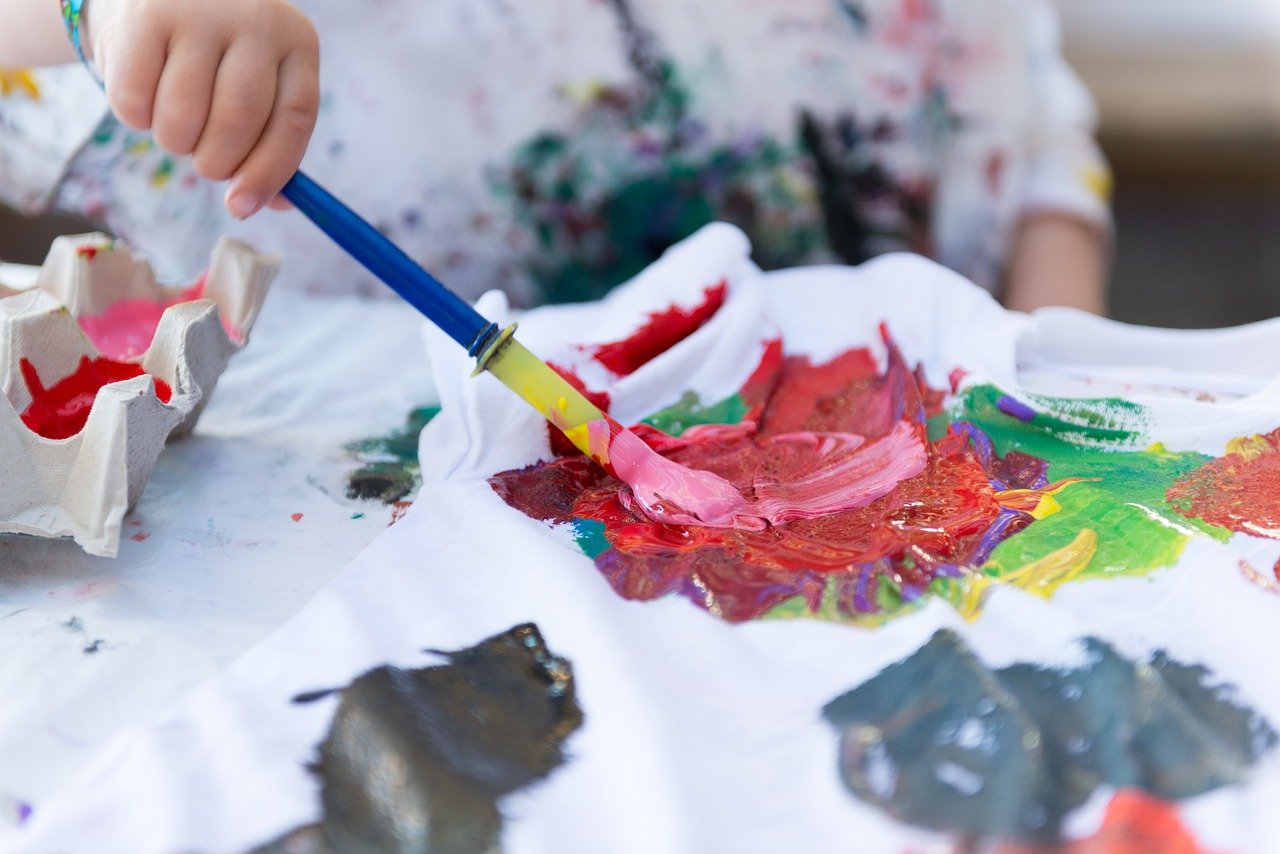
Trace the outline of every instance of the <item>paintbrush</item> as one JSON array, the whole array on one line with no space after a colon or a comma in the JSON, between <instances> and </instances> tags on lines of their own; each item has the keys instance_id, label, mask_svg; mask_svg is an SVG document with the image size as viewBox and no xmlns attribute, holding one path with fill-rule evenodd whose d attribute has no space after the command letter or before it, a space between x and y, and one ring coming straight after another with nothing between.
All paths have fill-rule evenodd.
<instances>
[{"instance_id":1,"label":"paintbrush","mask_svg":"<svg viewBox=\"0 0 1280 854\"><path fill-rule=\"evenodd\" d=\"M430 274L361 217L303 173L298 171L282 189L282 195L341 247L466 350L477 361L473 376L487 371L531 405L579 449L629 486L648 517L673 524L713 525L719 527L763 527L764 520L752 514L743 495L727 481L712 473L684 467L659 455L642 440L598 408L554 370L515 339L516 324L500 329Z\"/></svg>"},{"instance_id":2,"label":"paintbrush","mask_svg":"<svg viewBox=\"0 0 1280 854\"><path fill-rule=\"evenodd\" d=\"M578 429L608 416L514 338L515 323L503 330L473 308L347 206L302 172L296 173L284 187L281 194L336 243L468 352L477 361L473 376L488 371L534 407L573 441L583 452L591 455L584 430Z\"/></svg>"}]
</instances>

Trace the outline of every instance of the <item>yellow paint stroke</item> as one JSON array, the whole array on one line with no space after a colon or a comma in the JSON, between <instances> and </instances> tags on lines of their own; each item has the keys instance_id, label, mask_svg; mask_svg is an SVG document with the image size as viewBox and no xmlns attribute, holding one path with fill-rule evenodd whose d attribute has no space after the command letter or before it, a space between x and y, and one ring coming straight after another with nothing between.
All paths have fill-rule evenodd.
<instances>
[{"instance_id":1,"label":"yellow paint stroke","mask_svg":"<svg viewBox=\"0 0 1280 854\"><path fill-rule=\"evenodd\" d=\"M980 572L974 572L959 580L953 593L949 598L953 606L966 621L973 622L980 616L987 595L994 581L992 577Z\"/></svg>"},{"instance_id":2,"label":"yellow paint stroke","mask_svg":"<svg viewBox=\"0 0 1280 854\"><path fill-rule=\"evenodd\" d=\"M31 71L27 69L10 69L0 68L0 97L6 97L12 94L24 94L32 100L38 102L42 96L37 80Z\"/></svg>"},{"instance_id":3,"label":"yellow paint stroke","mask_svg":"<svg viewBox=\"0 0 1280 854\"><path fill-rule=\"evenodd\" d=\"M1087 528L1081 530L1071 543L1002 577L1001 582L1013 585L1047 599L1063 584L1073 579L1087 567L1098 550L1099 540L1096 532Z\"/></svg>"},{"instance_id":4,"label":"yellow paint stroke","mask_svg":"<svg viewBox=\"0 0 1280 854\"><path fill-rule=\"evenodd\" d=\"M1276 440L1266 435L1253 435L1251 436L1232 439L1227 444L1226 449L1227 455L1238 455L1246 462L1253 461L1267 454L1276 452Z\"/></svg>"},{"instance_id":5,"label":"yellow paint stroke","mask_svg":"<svg viewBox=\"0 0 1280 854\"><path fill-rule=\"evenodd\" d=\"M1062 506L1053 496L1075 483L1098 481L1098 478L1068 478L1056 482L1043 489L1014 489L997 492L994 497L1003 508L1029 513L1036 520L1042 520L1060 511Z\"/></svg>"}]
</instances>

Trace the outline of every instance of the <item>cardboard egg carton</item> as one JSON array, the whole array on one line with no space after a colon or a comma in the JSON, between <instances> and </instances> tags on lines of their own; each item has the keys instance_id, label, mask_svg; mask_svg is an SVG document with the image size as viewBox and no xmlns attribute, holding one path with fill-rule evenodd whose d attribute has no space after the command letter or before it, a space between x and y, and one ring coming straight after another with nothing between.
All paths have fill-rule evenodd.
<instances>
[{"instance_id":1,"label":"cardboard egg carton","mask_svg":"<svg viewBox=\"0 0 1280 854\"><path fill-rule=\"evenodd\" d=\"M138 360L147 374L104 386L97 394L83 430L68 439L54 440L36 434L19 417L32 401L20 367L23 359L31 362L46 388L75 372L82 358L100 355L79 326L80 317L101 315L116 301L141 299L163 302L178 298L180 291L160 286L148 262L100 233L57 239L32 290L0 298L0 534L14 533L53 538L70 536L91 555L115 556L123 518L136 502L168 438L190 433L230 358L241 347L258 314L279 262L228 238L216 246L201 298L173 305L164 311L152 343ZM156 397L155 378L167 384L172 392L168 404Z\"/></svg>"}]
</instances>

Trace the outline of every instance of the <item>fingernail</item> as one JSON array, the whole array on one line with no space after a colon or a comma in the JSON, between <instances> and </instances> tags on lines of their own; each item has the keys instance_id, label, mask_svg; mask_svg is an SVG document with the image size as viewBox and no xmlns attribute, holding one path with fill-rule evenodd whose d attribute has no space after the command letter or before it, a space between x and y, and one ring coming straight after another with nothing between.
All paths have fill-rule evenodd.
<instances>
[{"instance_id":1,"label":"fingernail","mask_svg":"<svg viewBox=\"0 0 1280 854\"><path fill-rule=\"evenodd\" d=\"M238 193L229 196L227 200L227 206L231 214L238 219L245 219L257 212L261 205L258 199L248 194Z\"/></svg>"}]
</instances>

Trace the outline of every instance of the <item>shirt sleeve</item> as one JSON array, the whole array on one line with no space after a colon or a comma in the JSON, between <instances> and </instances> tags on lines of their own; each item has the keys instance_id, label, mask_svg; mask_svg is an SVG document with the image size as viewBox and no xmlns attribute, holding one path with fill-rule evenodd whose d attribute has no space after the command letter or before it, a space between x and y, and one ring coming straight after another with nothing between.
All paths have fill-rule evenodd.
<instances>
[{"instance_id":1,"label":"shirt sleeve","mask_svg":"<svg viewBox=\"0 0 1280 854\"><path fill-rule=\"evenodd\" d=\"M109 114L104 96L86 70L78 65L33 71L0 70L0 200L27 213L41 212L51 205L65 176L74 160Z\"/></svg>"},{"instance_id":2,"label":"shirt sleeve","mask_svg":"<svg viewBox=\"0 0 1280 854\"><path fill-rule=\"evenodd\" d=\"M1028 39L1031 105L1029 129L1027 171L1021 206L1022 215L1047 212L1064 213L1078 217L1109 233L1112 225L1110 203L1112 179L1109 165L1095 139L1097 110L1091 94L1062 56L1060 24L1055 12L1047 3L1036 2L1030 13Z\"/></svg>"}]
</instances>

